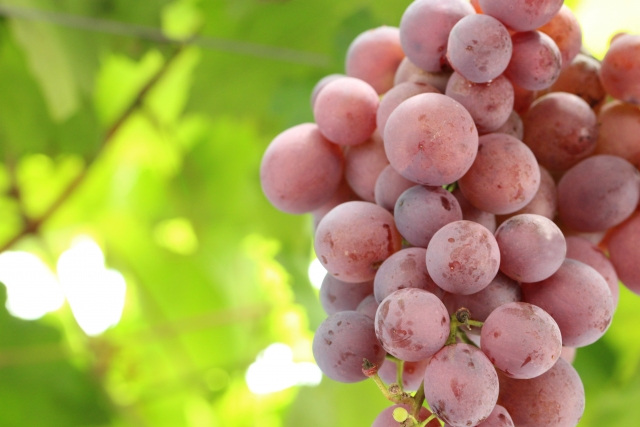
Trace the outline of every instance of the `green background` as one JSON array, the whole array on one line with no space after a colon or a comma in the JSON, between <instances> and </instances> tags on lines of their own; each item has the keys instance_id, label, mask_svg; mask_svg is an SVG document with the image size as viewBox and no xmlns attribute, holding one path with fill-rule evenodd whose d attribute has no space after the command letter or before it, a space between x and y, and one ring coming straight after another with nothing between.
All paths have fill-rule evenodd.
<instances>
[{"instance_id":1,"label":"green background","mask_svg":"<svg viewBox=\"0 0 640 427\"><path fill-rule=\"evenodd\" d=\"M367 426L387 404L373 383L339 384L325 378L318 387L295 387L267 395L252 395L245 383L246 370L260 352L276 341L291 346L295 362L313 361L310 348L311 333L325 317L306 273L312 257L311 217L286 215L271 207L260 191L258 172L261 155L272 138L287 127L313 119L308 98L315 83L326 74L343 71L344 54L350 41L363 30L382 25L397 25L408 2L265 0L17 0L0 2L0 200L0 248L32 252L55 270L56 260L78 235L90 235L103 249L108 267L121 271L127 282L127 300L120 324L97 337L87 337L77 325L68 304L36 321L19 320L0 309L0 426ZM635 426L640 418L640 333L636 327L640 298L623 290L612 327L600 342L579 351L575 364L587 390L587 408L581 426Z\"/></svg>"}]
</instances>

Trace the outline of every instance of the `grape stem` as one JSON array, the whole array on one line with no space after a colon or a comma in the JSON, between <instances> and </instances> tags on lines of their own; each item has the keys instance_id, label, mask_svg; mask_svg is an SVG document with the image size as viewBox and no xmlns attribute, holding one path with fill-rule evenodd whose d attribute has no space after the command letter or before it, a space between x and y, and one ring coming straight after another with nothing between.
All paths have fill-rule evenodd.
<instances>
[{"instance_id":1,"label":"grape stem","mask_svg":"<svg viewBox=\"0 0 640 427\"><path fill-rule=\"evenodd\" d=\"M450 324L450 333L445 345L449 345L457 343L457 334L459 326L465 326L471 331L471 327L475 327L482 328L483 322L472 320L470 311L466 308L462 307L457 310L451 317Z\"/></svg>"}]
</instances>

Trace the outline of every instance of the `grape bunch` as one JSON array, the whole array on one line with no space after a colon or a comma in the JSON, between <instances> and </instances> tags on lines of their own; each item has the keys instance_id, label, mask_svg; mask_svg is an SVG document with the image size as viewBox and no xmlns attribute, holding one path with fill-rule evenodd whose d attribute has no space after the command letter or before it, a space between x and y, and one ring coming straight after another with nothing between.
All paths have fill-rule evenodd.
<instances>
[{"instance_id":1,"label":"grape bunch","mask_svg":"<svg viewBox=\"0 0 640 427\"><path fill-rule=\"evenodd\" d=\"M312 213L315 232L314 249L327 273L320 290L320 301L328 316L318 328L313 339L313 357L326 376L345 384L371 378L393 404L378 415L372 426L577 426L585 407L584 387L572 363L576 349L592 344L604 335L611 323L619 295L619 282L640 295L640 35L616 34L605 57L599 62L582 49L580 23L562 0L415 0L406 8L398 27L381 26L355 37L346 54L345 73L326 76L313 88L311 103L315 122L297 125L276 136L265 151L260 170L262 189L274 207L291 214Z\"/></svg>"}]
</instances>

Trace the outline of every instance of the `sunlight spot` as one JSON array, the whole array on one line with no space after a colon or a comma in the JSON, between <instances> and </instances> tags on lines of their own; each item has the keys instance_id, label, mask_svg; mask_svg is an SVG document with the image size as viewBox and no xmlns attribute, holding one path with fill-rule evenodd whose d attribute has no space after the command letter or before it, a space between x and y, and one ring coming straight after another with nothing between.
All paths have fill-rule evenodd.
<instances>
[{"instance_id":1,"label":"sunlight spot","mask_svg":"<svg viewBox=\"0 0 640 427\"><path fill-rule=\"evenodd\" d=\"M319 258L315 258L310 264L308 270L308 276L310 281L312 285L315 289L320 289L321 286L327 271L318 259Z\"/></svg>"},{"instance_id":2,"label":"sunlight spot","mask_svg":"<svg viewBox=\"0 0 640 427\"><path fill-rule=\"evenodd\" d=\"M316 364L309 362L293 362L293 353L290 347L281 343L274 343L269 346L258 355L255 362L250 365L246 373L245 379L250 391L255 394L267 394L281 391L294 386L315 386L321 383L322 373Z\"/></svg>"},{"instance_id":3,"label":"sunlight spot","mask_svg":"<svg viewBox=\"0 0 640 427\"><path fill-rule=\"evenodd\" d=\"M74 316L79 325L87 335L98 335L119 322L124 307L126 291L126 283L124 277L117 271L105 268L104 261L104 256L99 246L91 238L84 237L72 243L72 247L60 255L57 265L58 276Z\"/></svg>"},{"instance_id":4,"label":"sunlight spot","mask_svg":"<svg viewBox=\"0 0 640 427\"><path fill-rule=\"evenodd\" d=\"M37 256L27 252L9 251L0 254L0 282L4 283L7 289L7 298L6 305L7 309L13 316L27 320L35 320L50 312L54 311L61 307L64 302L64 295L55 275L47 265Z\"/></svg>"}]
</instances>

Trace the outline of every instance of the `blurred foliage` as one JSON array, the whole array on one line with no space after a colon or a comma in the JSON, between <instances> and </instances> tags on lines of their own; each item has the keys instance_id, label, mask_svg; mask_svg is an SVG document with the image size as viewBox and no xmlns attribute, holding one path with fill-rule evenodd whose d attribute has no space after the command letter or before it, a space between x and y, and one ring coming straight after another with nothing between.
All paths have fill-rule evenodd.
<instances>
[{"instance_id":1,"label":"blurred foliage","mask_svg":"<svg viewBox=\"0 0 640 427\"><path fill-rule=\"evenodd\" d=\"M34 322L17 319L0 309L0 397L5 404L0 416L2 426L366 426L387 404L371 382L343 386L325 378L317 388L295 387L267 395L252 395L245 382L246 370L260 352L275 341L290 345L295 362L313 361L310 349L312 332L325 317L306 275L312 254L310 217L285 215L270 206L260 191L258 172L261 156L270 140L286 127L312 119L308 97L313 86L323 75L342 71L344 54L350 41L363 30L381 25L397 25L408 2L265 0L93 0L3 0L0 7L0 248L36 253L50 268L78 235L91 236L104 251L107 266L123 273L127 283L127 299L120 324L96 337L86 336L75 322L68 304ZM587 388L587 410L581 426L634 425L638 418L640 343L634 324L640 300L624 291L614 323L604 340L579 352L576 364Z\"/></svg>"}]
</instances>

